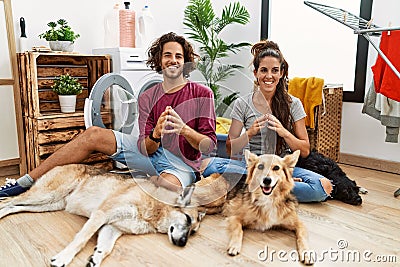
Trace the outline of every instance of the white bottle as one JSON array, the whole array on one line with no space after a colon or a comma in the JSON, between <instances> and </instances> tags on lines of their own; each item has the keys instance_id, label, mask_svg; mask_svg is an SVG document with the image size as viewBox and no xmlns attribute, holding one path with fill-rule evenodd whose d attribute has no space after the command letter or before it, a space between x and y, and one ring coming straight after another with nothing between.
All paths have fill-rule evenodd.
<instances>
[{"instance_id":1,"label":"white bottle","mask_svg":"<svg viewBox=\"0 0 400 267\"><path fill-rule=\"evenodd\" d=\"M140 17L138 19L138 43L137 47L141 47L147 50L155 39L155 21L153 16L148 6L146 5L142 10Z\"/></svg>"},{"instance_id":2,"label":"white bottle","mask_svg":"<svg viewBox=\"0 0 400 267\"><path fill-rule=\"evenodd\" d=\"M113 8L106 16L104 22L104 28L105 32L104 41L105 47L119 47L120 41L119 17L119 11L120 9L119 4L115 4Z\"/></svg>"}]
</instances>

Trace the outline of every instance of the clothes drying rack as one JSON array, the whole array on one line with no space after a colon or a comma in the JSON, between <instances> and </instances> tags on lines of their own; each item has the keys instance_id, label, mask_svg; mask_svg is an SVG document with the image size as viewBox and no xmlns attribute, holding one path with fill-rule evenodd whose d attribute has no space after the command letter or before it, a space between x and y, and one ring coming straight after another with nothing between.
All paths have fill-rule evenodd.
<instances>
[{"instance_id":1,"label":"clothes drying rack","mask_svg":"<svg viewBox=\"0 0 400 267\"><path fill-rule=\"evenodd\" d=\"M372 23L372 20L368 21L349 12L345 10L338 8L320 4L307 1L304 1L304 4L318 11L342 24L352 29L355 34L361 35L375 48L378 53L393 71L397 76L400 80L400 72L396 68L386 56L375 43L371 40L370 35L376 36L380 36L382 31L393 31L400 30L400 27L380 27Z\"/></svg>"},{"instance_id":2,"label":"clothes drying rack","mask_svg":"<svg viewBox=\"0 0 400 267\"><path fill-rule=\"evenodd\" d=\"M318 11L342 24L353 29L354 33L362 36L375 48L378 53L393 71L397 76L400 80L400 73L396 68L386 56L375 43L371 40L370 35L375 36L380 36L382 31L393 31L400 30L400 27L380 27L372 23L372 19L368 21L351 13L347 11L342 9L320 4L307 1L304 1L304 4ZM396 197L400 196L400 188L394 192L394 196Z\"/></svg>"}]
</instances>

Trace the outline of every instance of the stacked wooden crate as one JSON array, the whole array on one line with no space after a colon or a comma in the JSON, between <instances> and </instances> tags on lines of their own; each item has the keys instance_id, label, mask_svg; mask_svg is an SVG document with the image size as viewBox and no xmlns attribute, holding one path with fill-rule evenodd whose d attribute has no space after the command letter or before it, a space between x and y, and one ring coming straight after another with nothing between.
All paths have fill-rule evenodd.
<instances>
[{"instance_id":1,"label":"stacked wooden crate","mask_svg":"<svg viewBox=\"0 0 400 267\"><path fill-rule=\"evenodd\" d=\"M103 75L110 72L111 62L109 56L103 55L84 55L78 54L25 52L17 55L18 60L20 91L21 89L21 102L24 126L26 159L20 159L26 162L27 170L29 171L36 167L45 159L66 143L85 130L84 117L84 103L85 99L90 93L97 79ZM81 94L77 96L77 105L75 113L61 113L57 94L52 91L51 88L57 76L68 73L76 78L85 88ZM105 155L100 153L94 153L84 162L90 164L95 164L107 169L111 169L113 165L112 161ZM105 111L103 115L106 126L111 127L111 115Z\"/></svg>"}]
</instances>

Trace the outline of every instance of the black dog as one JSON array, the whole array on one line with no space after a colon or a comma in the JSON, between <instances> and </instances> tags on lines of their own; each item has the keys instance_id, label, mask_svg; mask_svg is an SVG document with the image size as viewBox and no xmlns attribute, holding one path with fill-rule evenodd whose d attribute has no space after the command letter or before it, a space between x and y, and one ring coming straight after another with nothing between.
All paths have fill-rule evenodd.
<instances>
[{"instance_id":1,"label":"black dog","mask_svg":"<svg viewBox=\"0 0 400 267\"><path fill-rule=\"evenodd\" d=\"M307 158L299 158L296 166L299 167L310 170L323 176L331 180L334 186L331 194L331 198L339 200L352 205L362 205L362 200L360 194L360 188L354 180L349 179L342 169L338 165L335 161L317 152L312 151Z\"/></svg>"}]
</instances>

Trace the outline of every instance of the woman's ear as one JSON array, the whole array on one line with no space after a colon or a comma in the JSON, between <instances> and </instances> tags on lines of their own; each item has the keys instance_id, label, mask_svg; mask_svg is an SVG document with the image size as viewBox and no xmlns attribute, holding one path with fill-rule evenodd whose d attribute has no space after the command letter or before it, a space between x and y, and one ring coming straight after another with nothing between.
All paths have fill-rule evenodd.
<instances>
[{"instance_id":1,"label":"woman's ear","mask_svg":"<svg viewBox=\"0 0 400 267\"><path fill-rule=\"evenodd\" d=\"M258 82L257 71L255 70L253 70L254 78L255 76L254 84L258 86L259 85Z\"/></svg>"}]
</instances>

